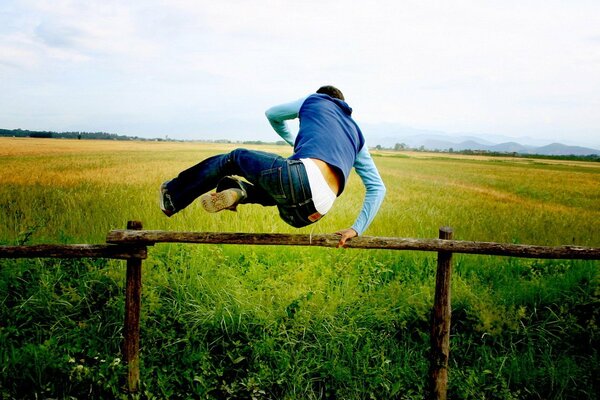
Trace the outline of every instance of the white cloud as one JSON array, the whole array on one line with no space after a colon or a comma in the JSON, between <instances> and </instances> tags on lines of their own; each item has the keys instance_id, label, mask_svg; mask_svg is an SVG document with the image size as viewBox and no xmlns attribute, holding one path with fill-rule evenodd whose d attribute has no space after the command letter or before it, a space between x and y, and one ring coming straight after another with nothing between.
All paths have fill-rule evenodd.
<instances>
[{"instance_id":1,"label":"white cloud","mask_svg":"<svg viewBox=\"0 0 600 400\"><path fill-rule=\"evenodd\" d=\"M600 129L599 103L600 69L600 3L589 1L562 2L558 1L500 2L460 1L455 2L405 1L350 2L341 0L289 1L230 0L224 1L153 0L144 2L92 1L81 2L62 0L51 2L26 1L6 3L0 7L0 73L11 78L7 89L28 93L27 99L17 103L0 93L0 104L18 116L18 106L41 111L53 92L56 96L53 119L45 119L39 111L38 125L48 121L47 129L61 130L59 114L74 116L90 125L99 121L95 109L107 110L101 121L109 120L122 108L118 129L124 133L155 135L141 120L152 119L165 130L176 117L179 133L188 121L189 133L205 130L210 124L216 129L230 119L246 120L254 132L264 109L274 102L292 100L325 83L337 84L346 92L358 120L375 123L386 121L427 129L547 136L569 131L567 138L579 137L584 141ZM26 128L32 120L6 119L0 125ZM72 101L83 88L92 95L84 101ZM273 132L264 130L265 139Z\"/></svg>"}]
</instances>

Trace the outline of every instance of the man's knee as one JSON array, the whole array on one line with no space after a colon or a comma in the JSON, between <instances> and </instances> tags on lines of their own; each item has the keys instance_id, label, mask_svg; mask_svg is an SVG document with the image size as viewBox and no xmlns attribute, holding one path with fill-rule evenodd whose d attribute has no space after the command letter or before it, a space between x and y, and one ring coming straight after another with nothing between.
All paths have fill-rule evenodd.
<instances>
[{"instance_id":1,"label":"man's knee","mask_svg":"<svg viewBox=\"0 0 600 400\"><path fill-rule=\"evenodd\" d=\"M238 157L246 155L249 153L249 150L245 148L236 148L230 152L230 155L233 157Z\"/></svg>"}]
</instances>

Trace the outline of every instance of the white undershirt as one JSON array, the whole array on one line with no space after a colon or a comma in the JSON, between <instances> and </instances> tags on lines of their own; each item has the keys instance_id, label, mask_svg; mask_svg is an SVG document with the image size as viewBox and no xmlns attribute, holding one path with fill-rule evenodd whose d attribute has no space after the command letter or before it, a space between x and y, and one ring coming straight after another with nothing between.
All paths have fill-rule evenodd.
<instances>
[{"instance_id":1,"label":"white undershirt","mask_svg":"<svg viewBox=\"0 0 600 400\"><path fill-rule=\"evenodd\" d=\"M331 208L337 196L331 189L318 166L312 159L307 158L303 158L299 160L304 164L308 178L309 184L312 194L312 198L315 208L321 215L325 215Z\"/></svg>"}]
</instances>

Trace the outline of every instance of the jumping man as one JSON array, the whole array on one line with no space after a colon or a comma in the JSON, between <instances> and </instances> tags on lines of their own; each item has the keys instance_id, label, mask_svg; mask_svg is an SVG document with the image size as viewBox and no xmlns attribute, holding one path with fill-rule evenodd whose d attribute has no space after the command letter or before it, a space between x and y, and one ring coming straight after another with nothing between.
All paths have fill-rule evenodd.
<instances>
[{"instance_id":1,"label":"jumping man","mask_svg":"<svg viewBox=\"0 0 600 400\"><path fill-rule=\"evenodd\" d=\"M363 233L375 217L383 200L386 190L379 173L371 157L360 129L351 116L352 110L345 100L341 91L333 86L323 86L315 93L296 101L275 106L266 111L266 115L274 130L289 144L294 147L294 154L287 159L275 154L244 149L236 149L229 153L213 156L180 173L177 177L161 185L161 209L168 217L186 207L199 197L203 208L210 213L229 209L234 210L238 204L252 203L267 206L277 206L281 218L293 227L303 227L318 221L330 210L335 200L343 191L352 168L356 170L366 189L361 211L351 227L335 232L341 237L338 246L343 246L347 240ZM300 118L300 127L296 136L290 131L285 120Z\"/></svg>"}]
</instances>

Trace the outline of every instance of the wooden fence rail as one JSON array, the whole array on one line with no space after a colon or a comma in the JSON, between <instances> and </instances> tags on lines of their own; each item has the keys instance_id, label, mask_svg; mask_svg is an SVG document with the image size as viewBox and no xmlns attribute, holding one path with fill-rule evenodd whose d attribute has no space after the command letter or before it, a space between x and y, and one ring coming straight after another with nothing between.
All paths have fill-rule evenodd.
<instances>
[{"instance_id":1,"label":"wooden fence rail","mask_svg":"<svg viewBox=\"0 0 600 400\"><path fill-rule=\"evenodd\" d=\"M159 243L232 244L252 245L307 246L336 247L340 237L331 234L325 235L203 232L178 232L151 230L142 230L141 222L129 221L126 230L113 230L108 233L105 244L93 245L85 244L61 245L0 246L0 258L106 258L127 260L126 293L123 352L128 366L127 389L133 393L138 391L140 382L139 361L142 260L147 259L147 247ZM435 294L432 316L430 369L429 378L429 398L446 400L447 390L451 304L450 285L452 253L458 253L531 258L600 260L600 248L573 246L547 246L452 240L452 228L440 228L440 239L421 239L365 236L354 238L347 242L347 248L426 251L438 253L438 263Z\"/></svg>"},{"instance_id":2,"label":"wooden fence rail","mask_svg":"<svg viewBox=\"0 0 600 400\"><path fill-rule=\"evenodd\" d=\"M72 244L68 245L64 245L42 244L44 245L0 246L0 258L94 258L125 259L143 259L147 258L147 251L145 246L125 245L116 245L112 244L106 245Z\"/></svg>"},{"instance_id":3,"label":"wooden fence rail","mask_svg":"<svg viewBox=\"0 0 600 400\"><path fill-rule=\"evenodd\" d=\"M435 239L421 239L386 237L378 237L360 236L348 241L346 247L360 249L413 250L421 251L462 253L530 258L559 259L585 259L596 260L600 259L600 248L595 248L575 246L559 246L555 247L519 244ZM229 233L215 232L179 232L152 230L114 230L108 233L106 241L110 243L121 244L143 244L152 245L156 243L177 242L182 243L217 244L271 245L336 247L340 237L332 234L309 235L303 234Z\"/></svg>"}]
</instances>

